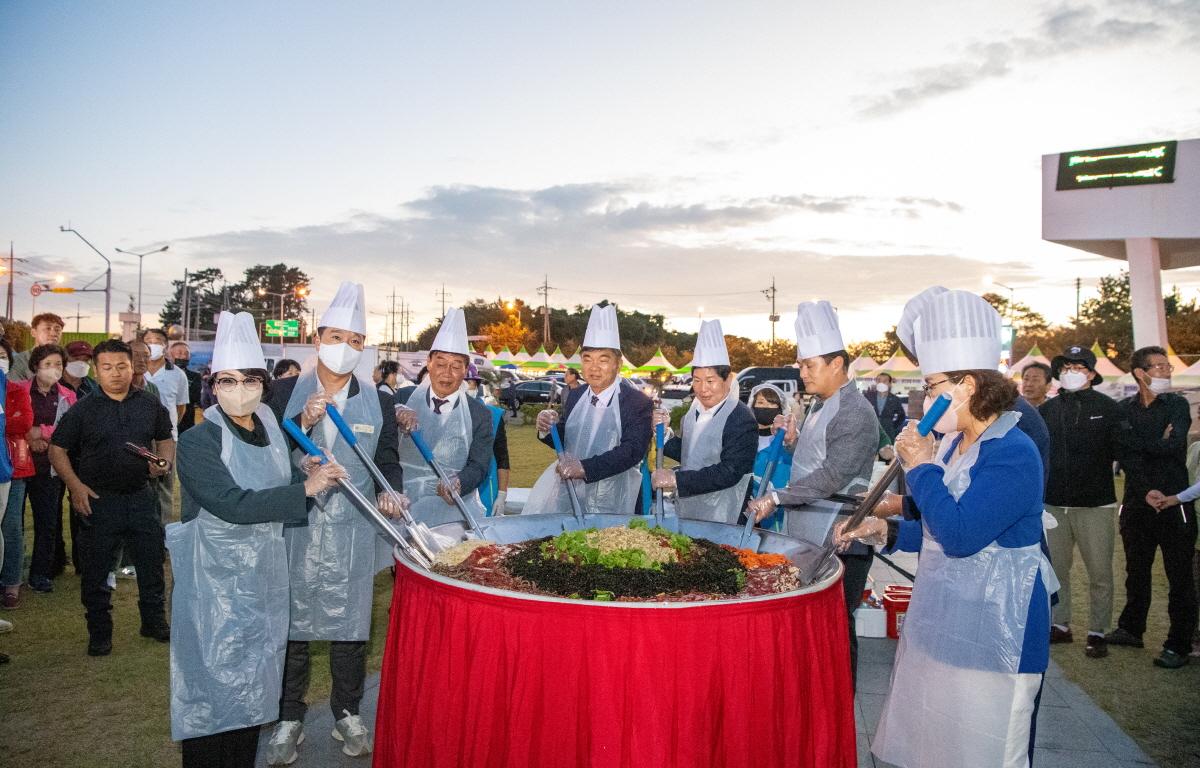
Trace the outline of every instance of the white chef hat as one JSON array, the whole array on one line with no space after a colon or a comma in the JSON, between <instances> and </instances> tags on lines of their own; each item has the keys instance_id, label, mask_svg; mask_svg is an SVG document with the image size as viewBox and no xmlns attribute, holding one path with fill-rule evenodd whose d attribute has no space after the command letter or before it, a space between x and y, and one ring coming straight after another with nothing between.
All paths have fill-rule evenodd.
<instances>
[{"instance_id":1,"label":"white chef hat","mask_svg":"<svg viewBox=\"0 0 1200 768\"><path fill-rule=\"evenodd\" d=\"M616 307L610 304L605 306L594 305L591 310L582 347L587 348L597 348L620 349L620 342Z\"/></svg>"},{"instance_id":2,"label":"white chef hat","mask_svg":"<svg viewBox=\"0 0 1200 768\"><path fill-rule=\"evenodd\" d=\"M450 306L430 347L430 351L439 351L465 355L469 356L471 351L468 345L467 330L464 310Z\"/></svg>"},{"instance_id":3,"label":"white chef hat","mask_svg":"<svg viewBox=\"0 0 1200 768\"><path fill-rule=\"evenodd\" d=\"M918 355L915 342L916 330L920 322L920 317L934 299L943 294L949 290L941 286L931 286L909 300L905 305L896 329L897 336L907 350L914 356Z\"/></svg>"},{"instance_id":4,"label":"white chef hat","mask_svg":"<svg viewBox=\"0 0 1200 768\"><path fill-rule=\"evenodd\" d=\"M340 285L333 299L321 318L318 327L323 328L335 328L366 335L365 308L365 295L363 285L345 280Z\"/></svg>"},{"instance_id":5,"label":"white chef hat","mask_svg":"<svg viewBox=\"0 0 1200 768\"><path fill-rule=\"evenodd\" d=\"M798 305L795 326L797 341L797 359L805 359L845 349L836 312L828 301L823 301L805 302Z\"/></svg>"},{"instance_id":6,"label":"white chef hat","mask_svg":"<svg viewBox=\"0 0 1200 768\"><path fill-rule=\"evenodd\" d=\"M1001 317L994 307L981 297L968 291L955 290L943 292L933 297L921 311L914 325L915 331L914 343L922 374L943 373L947 371L997 369L1001 354Z\"/></svg>"},{"instance_id":7,"label":"white chef hat","mask_svg":"<svg viewBox=\"0 0 1200 768\"><path fill-rule=\"evenodd\" d=\"M223 310L219 316L210 369L215 372L243 369L267 369L261 345L258 338L255 321L251 314L244 312L235 314Z\"/></svg>"},{"instance_id":8,"label":"white chef hat","mask_svg":"<svg viewBox=\"0 0 1200 768\"><path fill-rule=\"evenodd\" d=\"M699 331L691 365L693 369L700 367L730 366L727 348L719 319L701 321L701 326Z\"/></svg>"}]
</instances>

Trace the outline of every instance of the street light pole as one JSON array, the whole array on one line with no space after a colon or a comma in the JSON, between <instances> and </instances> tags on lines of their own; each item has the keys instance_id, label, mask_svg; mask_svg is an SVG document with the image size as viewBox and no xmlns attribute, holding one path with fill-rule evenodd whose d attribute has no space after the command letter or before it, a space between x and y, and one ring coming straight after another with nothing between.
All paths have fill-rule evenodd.
<instances>
[{"instance_id":1,"label":"street light pole","mask_svg":"<svg viewBox=\"0 0 1200 768\"><path fill-rule=\"evenodd\" d=\"M160 248L143 253L136 253L116 247L115 251L123 254L137 256L139 260L138 286L137 303L137 310L139 317L138 326L142 328L142 296L143 274L143 258L144 256L167 251L169 246L165 245Z\"/></svg>"},{"instance_id":2,"label":"street light pole","mask_svg":"<svg viewBox=\"0 0 1200 768\"><path fill-rule=\"evenodd\" d=\"M111 261L98 249L85 238L74 228L64 227L60 225L60 231L73 233L86 244L103 259L106 263L105 307L104 330L106 336L110 333L111 283Z\"/></svg>"}]
</instances>

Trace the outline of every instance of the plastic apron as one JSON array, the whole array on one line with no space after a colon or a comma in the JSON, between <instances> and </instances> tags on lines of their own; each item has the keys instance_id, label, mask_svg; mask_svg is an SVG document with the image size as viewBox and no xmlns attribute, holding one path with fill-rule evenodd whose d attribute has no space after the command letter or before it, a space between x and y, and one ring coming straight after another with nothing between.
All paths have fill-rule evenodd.
<instances>
[{"instance_id":1,"label":"plastic apron","mask_svg":"<svg viewBox=\"0 0 1200 768\"><path fill-rule=\"evenodd\" d=\"M841 391L821 403L821 407L812 406L800 430L793 455L789 483L797 482L818 470L825 463L827 454L826 437L828 426L840 410ZM841 504L821 500L817 500L803 506L787 509L784 530L788 535L822 547L828 542L834 522L842 509ZM865 487L867 482L866 478L855 478L839 491L847 494L859 486Z\"/></svg>"},{"instance_id":2,"label":"plastic apron","mask_svg":"<svg viewBox=\"0 0 1200 768\"><path fill-rule=\"evenodd\" d=\"M196 519L167 525L165 535L174 577L170 653L170 707L172 739L181 740L267 723L277 719L288 630L288 570L282 523L230 524L201 508ZM256 491L290 484L292 475L287 443L272 411L261 404L256 410L271 443L267 447L252 446L234 435L215 405L205 411L205 419L219 425L221 432L221 459L239 486Z\"/></svg>"},{"instance_id":3,"label":"plastic apron","mask_svg":"<svg viewBox=\"0 0 1200 768\"><path fill-rule=\"evenodd\" d=\"M371 524L339 487L319 496L309 512L308 525L284 528L284 537L287 544L291 589L290 640L366 641L369 637L375 572L391 564L387 546ZM359 394L348 398L340 410L368 457L374 455L383 424L378 393L369 381L358 380ZM345 467L355 487L369 499L375 499L374 481L366 467L336 430L325 428L325 417L311 432L313 442L333 455L336 461ZM284 411L287 419L301 412L308 397L319 388L315 368L301 374ZM296 450L296 461L302 460L303 452Z\"/></svg>"},{"instance_id":4,"label":"plastic apron","mask_svg":"<svg viewBox=\"0 0 1200 768\"><path fill-rule=\"evenodd\" d=\"M583 460L613 450L621 441L620 396L623 385L619 385L609 404L596 419L586 391L577 401L566 421L564 451ZM589 514L634 514L641 479L639 466L635 465L627 470L611 477L589 483L573 481L584 513ZM562 480L556 473L557 461L548 467L534 484L523 514L556 513L572 513L569 495Z\"/></svg>"},{"instance_id":5,"label":"plastic apron","mask_svg":"<svg viewBox=\"0 0 1200 768\"><path fill-rule=\"evenodd\" d=\"M724 429L729 417L740 402L736 388L732 389L717 412L708 422L698 423L699 403L694 397L691 406L681 422L682 439L681 468L687 470L699 470L719 463L722 455ZM679 517L735 524L742 510L751 476L748 472L734 485L725 489L688 497L678 496L675 502L675 508Z\"/></svg>"},{"instance_id":6,"label":"plastic apron","mask_svg":"<svg viewBox=\"0 0 1200 768\"><path fill-rule=\"evenodd\" d=\"M962 558L948 557L925 526L918 574L901 636L890 689L873 743L874 754L900 767L1027 766L1028 731L1022 744L1009 744L1010 722L1014 721L1014 705L1033 705L1025 674L1018 674L1032 594L1039 571L1048 586L1051 570L1038 544L1009 549L993 542L978 553ZM963 455L954 450L948 462L945 453L960 433L948 434L939 444L936 461L944 468L944 483L957 501L970 485L970 471L978 457L981 442L1004 436L1020 417L1010 411L1002 415Z\"/></svg>"},{"instance_id":7,"label":"plastic apron","mask_svg":"<svg viewBox=\"0 0 1200 768\"><path fill-rule=\"evenodd\" d=\"M443 408L452 408L444 418L434 413L429 403L429 384L426 380L410 396L406 405L417 413L421 435L444 470L457 472L462 470L468 461L473 431L468 398L462 390L450 396ZM456 505L447 503L437 495L438 477L416 448L414 442L402 434L399 446L399 456L403 471L404 491L412 503L411 513L418 521L434 526L455 521L463 521L463 517ZM461 497L477 517L485 516L484 508L477 490Z\"/></svg>"}]
</instances>

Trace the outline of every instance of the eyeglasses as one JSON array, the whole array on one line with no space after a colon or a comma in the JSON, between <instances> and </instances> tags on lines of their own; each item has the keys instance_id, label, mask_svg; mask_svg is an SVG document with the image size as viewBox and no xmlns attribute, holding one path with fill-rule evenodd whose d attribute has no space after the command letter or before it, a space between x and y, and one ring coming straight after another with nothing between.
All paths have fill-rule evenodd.
<instances>
[{"instance_id":1,"label":"eyeglasses","mask_svg":"<svg viewBox=\"0 0 1200 768\"><path fill-rule=\"evenodd\" d=\"M254 392L261 391L264 383L262 379L257 377L249 377L242 380L238 380L230 377L223 377L215 381L214 387L220 391L228 394L234 392L240 384L247 392Z\"/></svg>"},{"instance_id":2,"label":"eyeglasses","mask_svg":"<svg viewBox=\"0 0 1200 768\"><path fill-rule=\"evenodd\" d=\"M953 383L950 378L945 378L943 380L926 384L922 388L926 396L931 396L934 389L944 384Z\"/></svg>"},{"instance_id":3,"label":"eyeglasses","mask_svg":"<svg viewBox=\"0 0 1200 768\"><path fill-rule=\"evenodd\" d=\"M1168 372L1168 373L1173 372L1174 368L1170 363L1165 362L1143 367L1146 370L1158 370Z\"/></svg>"}]
</instances>

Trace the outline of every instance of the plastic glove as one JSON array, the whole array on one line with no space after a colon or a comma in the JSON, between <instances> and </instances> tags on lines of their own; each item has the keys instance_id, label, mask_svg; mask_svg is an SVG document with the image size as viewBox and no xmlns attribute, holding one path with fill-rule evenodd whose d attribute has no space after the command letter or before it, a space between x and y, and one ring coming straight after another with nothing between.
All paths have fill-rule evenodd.
<instances>
[{"instance_id":1,"label":"plastic glove","mask_svg":"<svg viewBox=\"0 0 1200 768\"><path fill-rule=\"evenodd\" d=\"M437 494L443 501L449 505L455 505L454 496L461 494L461 482L457 476L452 473L448 473L449 487L444 483L439 481L437 489Z\"/></svg>"},{"instance_id":2,"label":"plastic glove","mask_svg":"<svg viewBox=\"0 0 1200 768\"><path fill-rule=\"evenodd\" d=\"M502 516L506 514L506 491L499 491L493 504L491 512L493 516Z\"/></svg>"},{"instance_id":3,"label":"plastic glove","mask_svg":"<svg viewBox=\"0 0 1200 768\"><path fill-rule=\"evenodd\" d=\"M932 433L923 437L917 432L917 421L910 421L898 436L895 445L896 452L904 469L908 470L921 464L931 462L934 455L936 440Z\"/></svg>"},{"instance_id":4,"label":"plastic glove","mask_svg":"<svg viewBox=\"0 0 1200 768\"><path fill-rule=\"evenodd\" d=\"M884 463L890 464L895 458L895 449L893 445L886 445L879 449L878 456Z\"/></svg>"},{"instance_id":5,"label":"plastic glove","mask_svg":"<svg viewBox=\"0 0 1200 768\"><path fill-rule=\"evenodd\" d=\"M546 409L539 412L536 421L537 431L542 434L547 433L551 430L558 421L558 412L552 409Z\"/></svg>"},{"instance_id":6,"label":"plastic glove","mask_svg":"<svg viewBox=\"0 0 1200 768\"><path fill-rule=\"evenodd\" d=\"M796 443L798 437L799 427L799 421L794 415L790 414L784 417L785 421L785 430L784 445L789 448Z\"/></svg>"},{"instance_id":7,"label":"plastic glove","mask_svg":"<svg viewBox=\"0 0 1200 768\"><path fill-rule=\"evenodd\" d=\"M887 523L883 520L873 517L867 517L860 526L848 532L844 530L847 521L841 521L835 524L833 532L835 543L839 552L845 552L855 541L874 546L884 546L887 542Z\"/></svg>"},{"instance_id":8,"label":"plastic glove","mask_svg":"<svg viewBox=\"0 0 1200 768\"><path fill-rule=\"evenodd\" d=\"M410 434L419 428L419 421L416 411L405 405L397 405L395 408L395 421L399 430L405 434Z\"/></svg>"},{"instance_id":9,"label":"plastic glove","mask_svg":"<svg viewBox=\"0 0 1200 768\"><path fill-rule=\"evenodd\" d=\"M325 410L327 405L334 403L334 399L326 393L322 391L313 394L308 397L301 413L301 426L306 431L310 429L325 416Z\"/></svg>"},{"instance_id":10,"label":"plastic glove","mask_svg":"<svg viewBox=\"0 0 1200 768\"><path fill-rule=\"evenodd\" d=\"M659 424L663 424L666 429L670 430L670 413L664 409L655 409L652 413L652 427L655 427Z\"/></svg>"},{"instance_id":11,"label":"plastic glove","mask_svg":"<svg viewBox=\"0 0 1200 768\"><path fill-rule=\"evenodd\" d=\"M557 467L557 471L560 477L565 480L580 479L586 479L586 474L583 466L581 460L569 454L565 454L558 460Z\"/></svg>"},{"instance_id":12,"label":"plastic glove","mask_svg":"<svg viewBox=\"0 0 1200 768\"><path fill-rule=\"evenodd\" d=\"M654 469L651 478L651 485L654 490L674 491L677 489L676 482L676 475L673 469L663 469Z\"/></svg>"},{"instance_id":13,"label":"plastic glove","mask_svg":"<svg viewBox=\"0 0 1200 768\"><path fill-rule=\"evenodd\" d=\"M902 514L903 508L903 496L890 491L886 491L881 499L871 512L874 517L884 519ZM861 500L866 496L867 492L865 491L856 495Z\"/></svg>"},{"instance_id":14,"label":"plastic glove","mask_svg":"<svg viewBox=\"0 0 1200 768\"><path fill-rule=\"evenodd\" d=\"M343 466L335 462L331 461L317 467L309 476L304 485L306 496L315 496L337 485L339 480L348 478L348 474Z\"/></svg>"},{"instance_id":15,"label":"plastic glove","mask_svg":"<svg viewBox=\"0 0 1200 768\"><path fill-rule=\"evenodd\" d=\"M385 491L378 494L377 499L377 508L386 516L393 519L402 517L404 512L410 508L411 502L405 494L395 491L389 493Z\"/></svg>"},{"instance_id":16,"label":"plastic glove","mask_svg":"<svg viewBox=\"0 0 1200 768\"><path fill-rule=\"evenodd\" d=\"M764 497L752 500L747 505L747 515L753 515L756 523L761 521L774 513L778 506L769 494Z\"/></svg>"}]
</instances>

